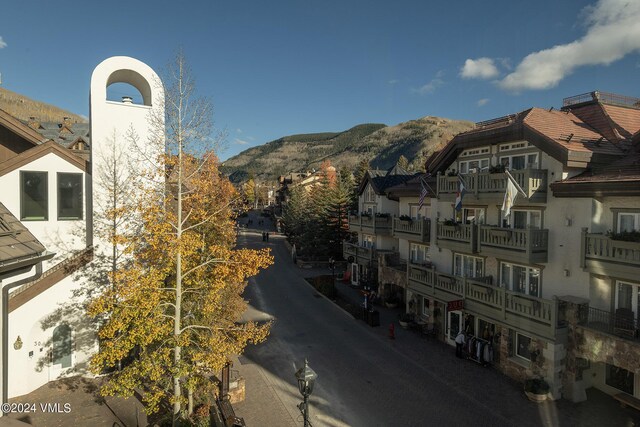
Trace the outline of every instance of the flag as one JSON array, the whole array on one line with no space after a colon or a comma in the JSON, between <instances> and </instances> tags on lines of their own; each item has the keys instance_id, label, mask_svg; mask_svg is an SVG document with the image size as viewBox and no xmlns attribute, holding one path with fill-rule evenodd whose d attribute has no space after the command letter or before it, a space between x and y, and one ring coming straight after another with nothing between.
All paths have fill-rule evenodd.
<instances>
[{"instance_id":1,"label":"flag","mask_svg":"<svg viewBox=\"0 0 640 427\"><path fill-rule=\"evenodd\" d=\"M421 185L421 194L420 194L418 210L419 210L423 207L425 197L429 194L429 192L427 188L428 186L425 182L423 178L420 179Z\"/></svg>"},{"instance_id":2,"label":"flag","mask_svg":"<svg viewBox=\"0 0 640 427\"><path fill-rule=\"evenodd\" d=\"M464 183L461 176L459 175L458 174L459 182L459 189L457 193L456 192L455 209L457 211L461 211L462 209L462 200L464 196L466 193L466 189Z\"/></svg>"},{"instance_id":3,"label":"flag","mask_svg":"<svg viewBox=\"0 0 640 427\"><path fill-rule=\"evenodd\" d=\"M506 219L510 214L511 209L513 205L518 194L521 194L523 197L528 198L527 194L520 186L515 179L508 170L505 170L505 174L507 178L507 182L505 195L502 206L503 216Z\"/></svg>"},{"instance_id":4,"label":"flag","mask_svg":"<svg viewBox=\"0 0 640 427\"><path fill-rule=\"evenodd\" d=\"M511 209L513 205L518 194L518 190L515 185L513 181L507 176L507 180L506 191L504 197L502 208L503 214L503 218L507 218L510 214Z\"/></svg>"}]
</instances>

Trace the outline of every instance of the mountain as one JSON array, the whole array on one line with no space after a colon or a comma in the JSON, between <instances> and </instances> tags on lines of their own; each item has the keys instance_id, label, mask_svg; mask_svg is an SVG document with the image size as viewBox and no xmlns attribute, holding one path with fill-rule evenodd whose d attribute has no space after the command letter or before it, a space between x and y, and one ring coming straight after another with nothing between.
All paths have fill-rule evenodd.
<instances>
[{"instance_id":1,"label":"mountain","mask_svg":"<svg viewBox=\"0 0 640 427\"><path fill-rule=\"evenodd\" d=\"M221 168L235 182L243 182L251 174L260 180L273 180L286 173L318 169L323 160L328 160L338 169L345 167L352 169L363 159L368 160L372 168L387 169L394 165L402 154L409 160L410 169L422 170L426 157L439 149L456 134L473 128L474 123L429 116L418 119L409 121L393 126L388 126L381 124L361 124L343 132L318 133L287 136L244 151L224 162Z\"/></svg>"},{"instance_id":2,"label":"mountain","mask_svg":"<svg viewBox=\"0 0 640 427\"><path fill-rule=\"evenodd\" d=\"M71 121L80 123L89 121L83 117L49 104L33 100L27 97L0 87L0 108L17 118L24 121L28 121L32 117L41 122L62 122L64 117L69 117Z\"/></svg>"}]
</instances>

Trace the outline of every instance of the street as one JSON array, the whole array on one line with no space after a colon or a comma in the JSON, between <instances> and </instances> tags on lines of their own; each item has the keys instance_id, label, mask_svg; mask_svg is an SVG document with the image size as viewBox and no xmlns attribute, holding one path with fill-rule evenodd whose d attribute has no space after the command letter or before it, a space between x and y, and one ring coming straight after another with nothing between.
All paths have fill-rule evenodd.
<instances>
[{"instance_id":1,"label":"street","mask_svg":"<svg viewBox=\"0 0 640 427\"><path fill-rule=\"evenodd\" d=\"M534 404L526 399L519 385L494 370L454 357L454 349L440 342L419 337L415 334L400 330L395 341L386 336L387 324L374 329L356 320L334 304L316 293L303 279L302 270L293 264L280 236L272 235L268 243L262 242L261 231L244 230L239 237L239 246L254 248L269 246L275 258L273 265L251 280L244 294L257 321L272 317L275 321L266 343L249 347L239 361L260 371L273 398L262 405L267 413L280 411L286 418L276 422L246 417L248 426L302 425L302 418L296 406L301 400L294 375L307 358L318 376L310 401L310 419L313 426L380 426L471 425L475 426L530 425L598 425L597 408L563 401ZM622 425L614 415L606 419L609 425ZM242 416L247 403L238 405L238 415ZM251 383L247 382L247 400L251 397ZM252 214L254 228L259 216Z\"/></svg>"}]
</instances>

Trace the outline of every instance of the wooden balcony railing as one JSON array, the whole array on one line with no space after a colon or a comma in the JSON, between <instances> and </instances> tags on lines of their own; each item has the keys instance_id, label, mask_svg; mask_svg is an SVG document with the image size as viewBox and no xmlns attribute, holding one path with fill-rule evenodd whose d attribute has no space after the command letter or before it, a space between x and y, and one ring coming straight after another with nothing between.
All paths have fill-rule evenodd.
<instances>
[{"instance_id":1,"label":"wooden balcony railing","mask_svg":"<svg viewBox=\"0 0 640 427\"><path fill-rule=\"evenodd\" d=\"M542 262L547 262L548 246L548 230L544 229L522 229L500 228L495 226L479 225L478 250L480 254L492 256L504 256L510 259L529 263Z\"/></svg>"},{"instance_id":2,"label":"wooden balcony railing","mask_svg":"<svg viewBox=\"0 0 640 427\"><path fill-rule=\"evenodd\" d=\"M634 242L614 240L605 235L587 233L587 229L583 228L582 232L581 261L581 266L587 270L597 274L614 275L618 275L624 278L631 279L639 277L640 273L640 242Z\"/></svg>"},{"instance_id":3,"label":"wooden balcony railing","mask_svg":"<svg viewBox=\"0 0 640 427\"><path fill-rule=\"evenodd\" d=\"M446 225L442 222L438 222L436 228L436 236L438 246L456 250L465 250L469 252L477 252L477 228L475 224L468 224Z\"/></svg>"},{"instance_id":4,"label":"wooden balcony railing","mask_svg":"<svg viewBox=\"0 0 640 427\"><path fill-rule=\"evenodd\" d=\"M466 191L475 195L495 193L501 194L505 194L508 179L504 173L498 173L481 172L469 174L461 174L466 184ZM546 197L547 177L548 174L546 169L524 169L510 171L511 174L526 194L529 199L536 194L544 194ZM437 179L437 189L438 195L443 194L456 194L459 189L459 178L456 176L451 176L439 175Z\"/></svg>"},{"instance_id":5,"label":"wooden balcony railing","mask_svg":"<svg viewBox=\"0 0 640 427\"><path fill-rule=\"evenodd\" d=\"M351 231L367 231L376 234L387 234L391 232L392 226L392 218L389 216L380 216L358 215L351 214L349 217L349 227Z\"/></svg>"},{"instance_id":6,"label":"wooden balcony railing","mask_svg":"<svg viewBox=\"0 0 640 427\"><path fill-rule=\"evenodd\" d=\"M357 244L345 242L343 244L343 255L346 260L350 256L352 256L360 262L368 262L375 261L377 256L375 248L369 248L361 246Z\"/></svg>"},{"instance_id":7,"label":"wooden balcony railing","mask_svg":"<svg viewBox=\"0 0 640 427\"><path fill-rule=\"evenodd\" d=\"M413 264L409 264L408 269L409 288L433 296L446 294L453 298L458 297L464 300L464 309L468 312L494 319L517 328L550 338L554 338L556 329L560 326L558 320L558 304L556 300L550 300L527 295L507 290L491 284L491 277L477 278L465 278L437 272L432 268Z\"/></svg>"},{"instance_id":8,"label":"wooden balcony railing","mask_svg":"<svg viewBox=\"0 0 640 427\"><path fill-rule=\"evenodd\" d=\"M416 240L427 243L430 241L430 232L431 226L430 219L424 218L409 220L403 220L399 218L393 218L392 227L392 237Z\"/></svg>"}]
</instances>

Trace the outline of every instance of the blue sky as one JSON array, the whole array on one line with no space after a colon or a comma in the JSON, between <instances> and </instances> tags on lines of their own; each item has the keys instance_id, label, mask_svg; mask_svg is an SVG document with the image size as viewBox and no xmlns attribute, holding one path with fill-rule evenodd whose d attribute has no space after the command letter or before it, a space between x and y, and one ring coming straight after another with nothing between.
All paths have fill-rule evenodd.
<instances>
[{"instance_id":1,"label":"blue sky","mask_svg":"<svg viewBox=\"0 0 640 427\"><path fill-rule=\"evenodd\" d=\"M199 93L213 100L216 126L227 131L227 144L220 156L223 160L245 149L289 134L344 130L363 122L393 124L429 115L475 121L486 120L532 107L560 107L562 98L594 90L640 96L640 0L471 1L279 0L124 1L114 0L108 2L4 0L0 16L0 70L3 88L88 116L88 89L92 69L105 58L116 55L134 56L160 72L182 47L197 79Z\"/></svg>"}]
</instances>

